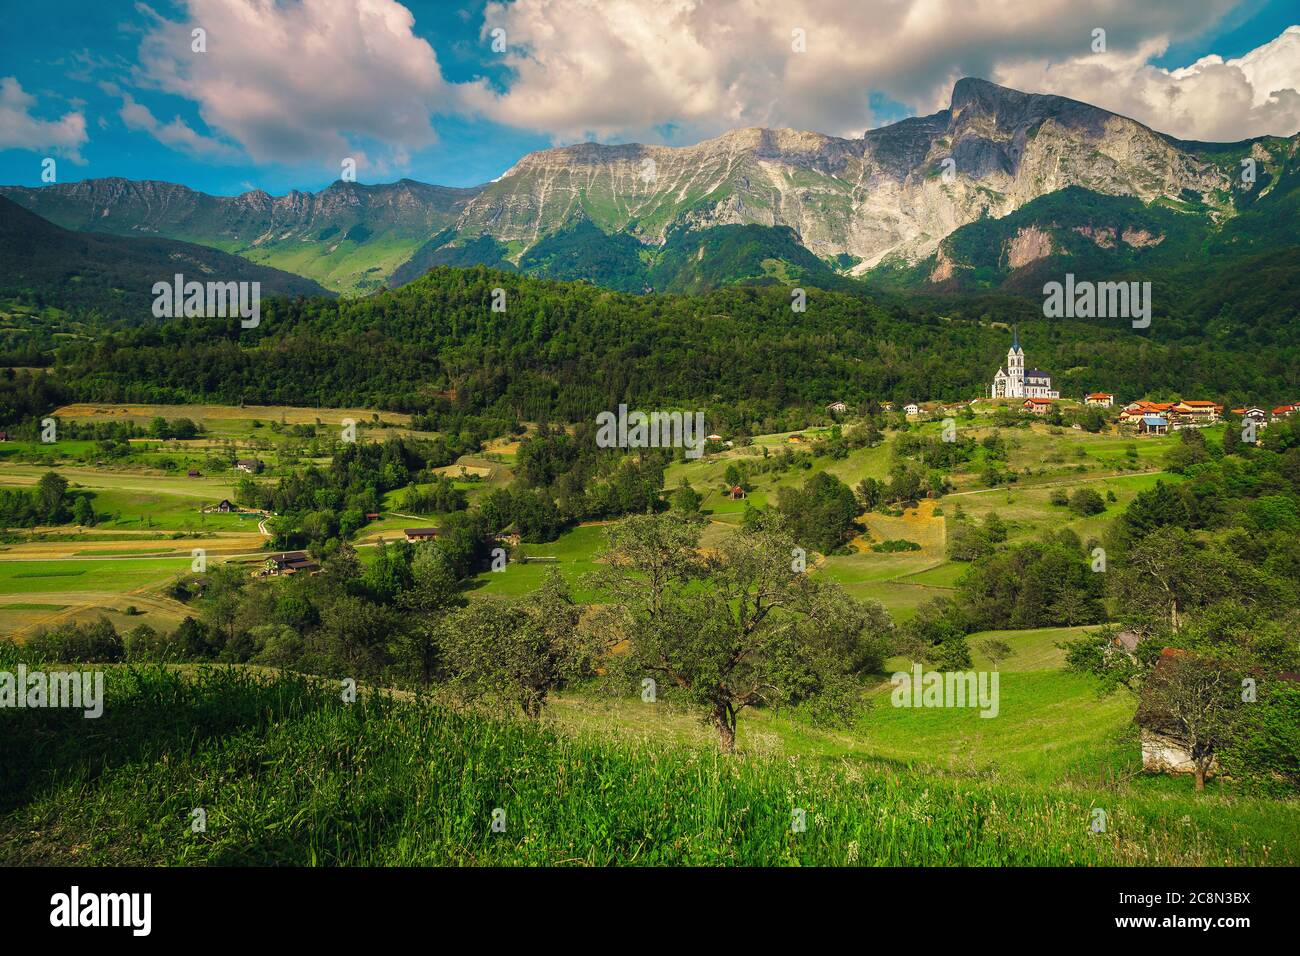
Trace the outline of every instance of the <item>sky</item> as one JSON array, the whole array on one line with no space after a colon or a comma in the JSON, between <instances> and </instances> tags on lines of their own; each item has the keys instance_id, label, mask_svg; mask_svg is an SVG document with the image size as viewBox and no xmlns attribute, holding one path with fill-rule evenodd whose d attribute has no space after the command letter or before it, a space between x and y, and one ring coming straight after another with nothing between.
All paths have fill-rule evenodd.
<instances>
[{"instance_id":1,"label":"sky","mask_svg":"<svg viewBox=\"0 0 1300 956\"><path fill-rule=\"evenodd\" d=\"M0 184L41 185L44 173L61 183L110 176L177 182L214 194L322 188L338 178L350 159L360 182L388 182L404 177L447 186L473 186L501 176L526 152L588 140L685 145L745 126L791 127L851 138L880 125L946 108L954 81L969 74L1026 91L1067 95L1127 115L1179 138L1226 141L1300 131L1300 17L1293 2L1274 0L475 0L465 3L413 0L48 0L0 2Z\"/></svg>"}]
</instances>

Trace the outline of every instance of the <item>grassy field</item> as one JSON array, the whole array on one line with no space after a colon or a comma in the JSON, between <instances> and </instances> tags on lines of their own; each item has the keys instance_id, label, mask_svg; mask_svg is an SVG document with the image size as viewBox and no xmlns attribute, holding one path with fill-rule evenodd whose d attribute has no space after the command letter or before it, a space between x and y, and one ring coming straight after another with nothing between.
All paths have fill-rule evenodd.
<instances>
[{"instance_id":1,"label":"grassy field","mask_svg":"<svg viewBox=\"0 0 1300 956\"><path fill-rule=\"evenodd\" d=\"M539 587L551 568L556 569L573 588L575 597L584 603L597 597L583 585L583 577L598 567L593 557L605 547L604 527L597 525L577 527L550 544L522 544L501 572L485 571L472 582L470 594L476 597L498 597L517 596L528 593ZM555 562L527 562L527 557L555 557Z\"/></svg>"},{"instance_id":2,"label":"grassy field","mask_svg":"<svg viewBox=\"0 0 1300 956\"><path fill-rule=\"evenodd\" d=\"M45 708L10 712L13 732L0 736L0 863L191 865L657 865L1249 865L1300 861L1300 839L1289 808L1267 801L1222 796L1006 781L964 773L911 770L894 760L860 756L721 756L705 749L640 742L621 736L567 732L375 694L346 706L333 686L292 677L262 678L242 669L203 668L184 676L159 669L109 673L106 711L91 729L79 714ZM1099 806L1107 811L1107 832L1090 833L1091 812ZM196 806L207 813L206 832L192 834L189 821ZM40 749L26 745L36 735L51 742Z\"/></svg>"},{"instance_id":3,"label":"grassy field","mask_svg":"<svg viewBox=\"0 0 1300 956\"><path fill-rule=\"evenodd\" d=\"M179 574L190 572L191 560L188 554L179 558L72 558L60 560L7 560L0 554L0 636L25 636L38 627L48 627L65 621L84 622L106 613L120 631L144 622L164 631L175 627L186 613L184 606L158 593ZM139 614L128 615L126 609L133 606Z\"/></svg>"},{"instance_id":4,"label":"grassy field","mask_svg":"<svg viewBox=\"0 0 1300 956\"><path fill-rule=\"evenodd\" d=\"M320 423L337 426L348 417L360 423L370 423L375 415L383 422L405 426L410 424L411 415L363 408L319 408L284 406L259 406L115 404L79 403L60 407L53 413L56 418L89 421L128 421L147 426L155 416L169 419L188 418L213 433L226 435L249 434L253 421L278 422L289 425Z\"/></svg>"},{"instance_id":5,"label":"grassy field","mask_svg":"<svg viewBox=\"0 0 1300 956\"><path fill-rule=\"evenodd\" d=\"M180 558L114 558L49 561L33 560L0 562L0 594L49 592L102 591L128 589L169 580L177 574L189 571L190 557Z\"/></svg>"},{"instance_id":6,"label":"grassy field","mask_svg":"<svg viewBox=\"0 0 1300 956\"><path fill-rule=\"evenodd\" d=\"M60 711L6 711L0 742L0 862L191 864L497 864L1232 865L1300 862L1295 804L1244 796L1218 780L1198 797L1187 779L1142 774L1131 697L1098 698L1092 681L1064 672L1061 642L1080 636L1083 628L1046 628L970 635L976 669L991 669L980 643L994 637L1012 649L1000 666L999 715L986 720L973 709L894 708L887 673L910 665L898 658L869 683L870 705L850 727L817 727L798 713L745 710L738 727L739 756L719 757L711 729L668 697L653 706L577 688L554 697L540 726L376 693L349 707L319 683L249 669L111 670L109 708L93 726ZM195 479L67 462L57 469L116 517L95 529L42 530L0 548L0 635L106 613L121 632L143 622L165 630L191 611L161 590L189 565L192 546L227 555L258 550L256 520L198 513L234 491L230 478ZM1143 441L1035 426L1005 431L1017 484L984 488L978 461L950 476L957 492L896 515L865 514L850 553L818 557L811 568L860 598L880 601L898 622L934 596L951 596L967 565L946 559L948 533L958 509L975 520L997 510L1017 542L1063 526L1096 537L1138 492L1175 477L1158 471L1168 439ZM757 477L747 501L730 501L719 492L729 463L788 446L782 434L669 468L665 484L670 491L685 477L704 497L706 548L735 532L745 508L770 506L781 489L825 469L852 486L865 477L888 478L888 444ZM521 545L504 572L483 572L470 583L472 600L525 596L554 567L584 603L600 600L584 583L605 543L603 525L572 528L553 543ZM226 408L169 408L234 441L265 434L253 421L336 422L343 410ZM472 499L511 481L517 442L498 442L482 455L461 459L485 480L461 483ZM405 492L392 492L357 541L394 540L405 527L439 522L402 513ZM1055 487L1115 494L1104 514L1082 519L1048 500ZM8 460L0 449L0 486L31 487L47 466ZM84 414L154 416L159 406L86 406ZM870 544L898 539L915 542L920 550L882 554ZM208 811L208 833L189 833L190 810ZM1092 809L1107 810L1107 833L1089 832ZM489 829L494 808L506 811L505 833ZM790 831L794 811L806 811L807 832ZM20 747L37 736L49 746Z\"/></svg>"},{"instance_id":7,"label":"grassy field","mask_svg":"<svg viewBox=\"0 0 1300 956\"><path fill-rule=\"evenodd\" d=\"M1050 527L1072 527L1083 537L1096 536L1137 492L1168 476L1152 470L1171 439L1135 440L1035 425L1006 431L1012 467L1043 470L1005 488L982 488L976 474L980 462L950 476L958 491L940 501L942 514L932 501L900 517L866 514L852 553L818 560L814 572L841 582L856 597L879 601L900 621L933 597L950 595L965 567L945 559L947 525L959 509L977 520L994 509L1008 522L1011 541L1031 539ZM265 541L255 516L204 514L202 509L234 495L234 474L189 478L147 467L152 451L132 465L95 466L77 459L91 452L92 443L68 441L32 448L50 456L74 492L90 492L101 519L96 529L47 528L0 549L0 596L50 594L52 602L91 608L111 594L136 596L162 583L144 559L131 566L85 566L84 559L100 557L174 558L178 568L191 547L201 546L217 557L258 551ZM704 543L713 548L739 524L746 507L771 507L782 487L798 484L823 470L853 486L865 477L888 478L891 443L853 450L844 459L812 458L809 466L758 474L747 500L733 501L720 493L729 464L760 459L764 450L806 452L807 446L789 446L787 433L757 437L752 445L669 466L664 486L671 491L683 478L704 495L702 510L710 520ZM82 420L124 420L147 424L154 416L191 418L207 430L206 438L185 445L261 442L272 437L271 423L337 425L346 417L368 425L377 415L370 409L82 404L58 409L59 417ZM470 589L475 597L522 595L538 585L549 567L556 567L590 601L581 584L604 540L597 526L573 529L551 544L525 545L503 573L483 572ZM456 479L463 467L483 480L457 482L474 504L492 489L510 484L518 440L503 439L441 471ZM442 516L416 516L403 511L406 489L388 493L383 516L363 527L355 542L362 545L399 538L404 527L438 524ZM1117 497L1102 515L1081 519L1048 501L1053 488L1085 484ZM31 488L51 465L13 460L22 443L0 447L0 487ZM18 560L68 561L67 574L24 579L2 566ZM378 417L389 427L362 431L375 438L404 432L410 416L386 412ZM917 542L919 551L877 554L870 545L892 538ZM991 431L982 415L958 426L977 439ZM15 623L0 611L0 623L27 629L42 616L32 611ZM558 558L554 563L525 563L529 555ZM825 429L808 429L803 434L814 438ZM257 453L274 462L275 451ZM1136 464L1125 452L1137 448ZM937 432L939 422L920 427Z\"/></svg>"}]
</instances>

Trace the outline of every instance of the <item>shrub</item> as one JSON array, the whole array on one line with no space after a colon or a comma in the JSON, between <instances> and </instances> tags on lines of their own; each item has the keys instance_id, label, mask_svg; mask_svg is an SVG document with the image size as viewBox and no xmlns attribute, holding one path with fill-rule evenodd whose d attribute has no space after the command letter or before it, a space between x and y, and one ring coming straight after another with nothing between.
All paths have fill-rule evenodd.
<instances>
[{"instance_id":1,"label":"shrub","mask_svg":"<svg viewBox=\"0 0 1300 956\"><path fill-rule=\"evenodd\" d=\"M871 545L872 552L884 552L888 553L917 551L921 549L921 545L912 541L901 539L891 539Z\"/></svg>"},{"instance_id":2,"label":"shrub","mask_svg":"<svg viewBox=\"0 0 1300 956\"><path fill-rule=\"evenodd\" d=\"M1069 500L1069 507L1072 512L1084 516L1099 514L1105 510L1105 502L1098 492L1089 488L1082 488L1075 491Z\"/></svg>"},{"instance_id":3,"label":"shrub","mask_svg":"<svg viewBox=\"0 0 1300 956\"><path fill-rule=\"evenodd\" d=\"M110 621L102 615L97 621L83 626L72 624L61 625L51 630L40 630L27 641L30 651L40 658L53 663L112 663L122 661L125 655L123 642Z\"/></svg>"}]
</instances>

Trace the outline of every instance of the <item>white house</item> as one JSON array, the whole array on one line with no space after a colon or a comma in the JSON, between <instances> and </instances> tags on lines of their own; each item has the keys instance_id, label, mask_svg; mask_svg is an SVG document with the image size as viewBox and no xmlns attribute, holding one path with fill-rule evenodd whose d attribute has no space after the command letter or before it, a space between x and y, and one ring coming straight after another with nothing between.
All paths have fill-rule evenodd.
<instances>
[{"instance_id":1,"label":"white house","mask_svg":"<svg viewBox=\"0 0 1300 956\"><path fill-rule=\"evenodd\" d=\"M913 403L906 404L903 409L906 415L912 415L919 414L921 410L917 404Z\"/></svg>"},{"instance_id":2,"label":"white house","mask_svg":"<svg viewBox=\"0 0 1300 956\"><path fill-rule=\"evenodd\" d=\"M1245 420L1251 421L1259 428L1267 427L1269 416L1268 410L1257 407L1249 407L1251 408L1232 409L1233 413L1240 416Z\"/></svg>"},{"instance_id":3,"label":"white house","mask_svg":"<svg viewBox=\"0 0 1300 956\"><path fill-rule=\"evenodd\" d=\"M826 409L833 414L842 414L848 410L847 404L842 401L836 401L826 406Z\"/></svg>"}]
</instances>

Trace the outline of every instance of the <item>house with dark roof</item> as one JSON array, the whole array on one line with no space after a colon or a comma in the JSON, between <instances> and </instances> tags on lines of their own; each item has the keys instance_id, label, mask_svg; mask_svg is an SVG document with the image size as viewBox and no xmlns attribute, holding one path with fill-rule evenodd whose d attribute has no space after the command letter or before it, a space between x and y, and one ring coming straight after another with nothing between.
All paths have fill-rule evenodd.
<instances>
[{"instance_id":1,"label":"house with dark roof","mask_svg":"<svg viewBox=\"0 0 1300 956\"><path fill-rule=\"evenodd\" d=\"M249 474L258 474L264 469L264 464L261 460L255 459L240 459L235 462L235 468Z\"/></svg>"},{"instance_id":2,"label":"house with dark roof","mask_svg":"<svg viewBox=\"0 0 1300 956\"><path fill-rule=\"evenodd\" d=\"M264 563L260 576L273 576L300 573L312 573L320 570L320 565L316 562L304 551L294 551L270 555Z\"/></svg>"},{"instance_id":3,"label":"house with dark roof","mask_svg":"<svg viewBox=\"0 0 1300 956\"><path fill-rule=\"evenodd\" d=\"M440 529L431 527L424 528L408 528L403 530L404 535L407 542L412 543L435 540L440 535Z\"/></svg>"}]
</instances>

